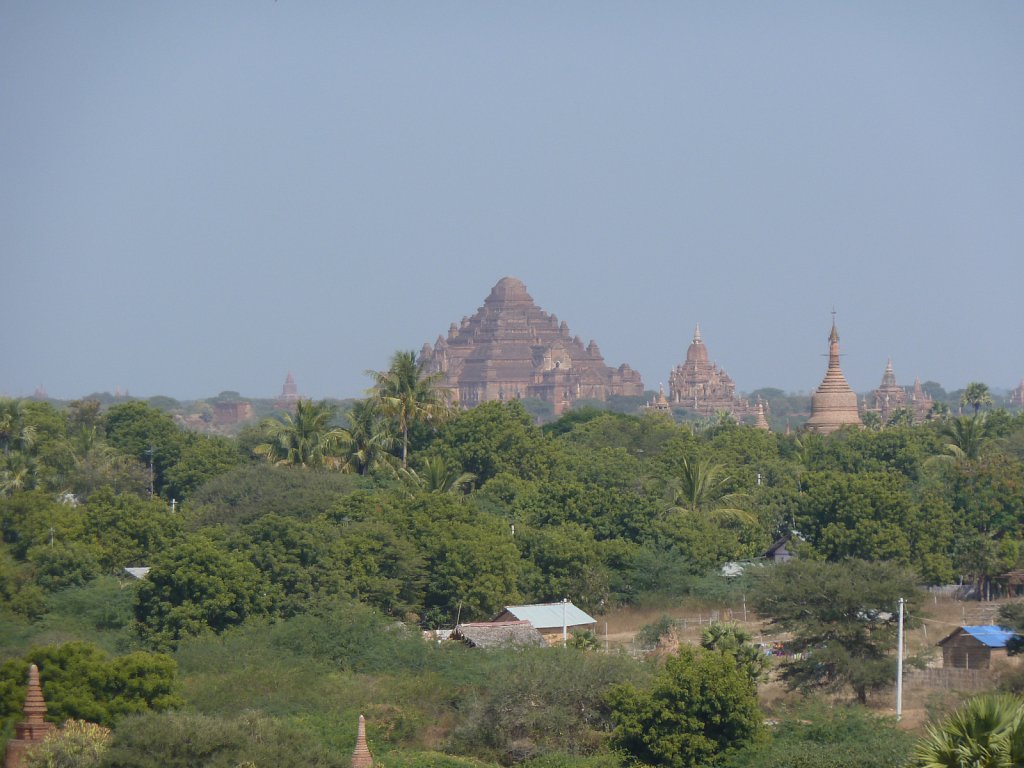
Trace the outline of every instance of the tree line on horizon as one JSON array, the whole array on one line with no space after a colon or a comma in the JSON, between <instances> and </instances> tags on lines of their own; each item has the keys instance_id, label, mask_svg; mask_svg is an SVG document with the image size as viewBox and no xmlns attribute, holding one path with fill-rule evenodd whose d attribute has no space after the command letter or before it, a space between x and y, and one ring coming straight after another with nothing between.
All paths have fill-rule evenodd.
<instances>
[{"instance_id":1,"label":"tree line on horizon","mask_svg":"<svg viewBox=\"0 0 1024 768\"><path fill-rule=\"evenodd\" d=\"M721 418L681 424L662 414L627 415L582 406L541 427L519 402L487 403L463 412L444 401L409 353L397 353L387 371L372 372L372 390L343 413L330 402L300 401L293 412L263 421L232 438L185 432L164 412L138 400L109 406L84 399L63 409L33 401L0 400L0 537L0 611L12 620L0 644L31 650L15 638L32 636L77 600L89 634L110 639L106 654L131 652L150 689L120 694L136 704L95 718L118 729L127 712L175 709L184 697L168 676L169 660L207 670L216 653L283 653L325 664L350 664L348 675L377 675L405 664L418 675L453 675L447 655L423 657L397 635L388 640L388 621L425 629L492 617L504 604L569 599L592 612L751 589L763 614L791 632L785 600L805 583L849 582L850 569L863 568L865 584L878 572L889 586L967 582L982 599L1001 592L1000 575L1024 565L1024 416L993 407L981 396L964 415L940 414L922 425L896 421L878 429L844 430L830 436L768 433ZM738 660L742 645L682 653L675 662L643 672L579 661L598 719L580 728L596 740L567 744L530 719L535 737L522 759L567 750L576 759L608 759L611 744L655 765L689 765L764 742L754 704L756 675L725 673L716 654ZM865 644L862 627L825 635L797 627L808 647L846 648L844 654L786 667L785 681L797 690L851 689L861 702L888 679L890 627ZM710 680L733 680L721 693L742 716L719 741L691 739L692 762L675 762L673 742L643 744L662 697L687 690L706 707L698 717L716 718ZM463 724L449 734L448 750L508 762L528 711L513 708L507 731L487 742L494 705L467 679L452 702L423 698ZM757 560L773 541L786 536L803 564L737 585L717 575L725 561ZM90 649L48 650L50 663L85 670L110 662ZM392 745L420 743L420 724L391 722ZM125 566L150 566L148 579L112 587ZM364 649L339 627L352 624L380 648ZM861 592L842 596L837 585L834 603L867 604ZM21 682L0 689L11 713ZM494 674L513 697L515 675ZM537 661L538 681L555 673ZM476 662L459 659L466 675ZM615 688L636 677L634 689ZM406 702L409 716L425 716Z\"/></svg>"}]
</instances>

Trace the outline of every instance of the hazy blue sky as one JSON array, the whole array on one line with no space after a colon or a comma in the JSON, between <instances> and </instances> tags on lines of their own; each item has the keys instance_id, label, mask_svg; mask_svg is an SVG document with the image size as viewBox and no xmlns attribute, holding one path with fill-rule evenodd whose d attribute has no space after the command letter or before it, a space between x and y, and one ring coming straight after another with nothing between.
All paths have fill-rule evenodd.
<instances>
[{"instance_id":1,"label":"hazy blue sky","mask_svg":"<svg viewBox=\"0 0 1024 768\"><path fill-rule=\"evenodd\" d=\"M977 379L997 388L1015 386L1024 374L1024 2L393 2L57 2L6 0L0 4L0 251L5 321L0 326L0 394L27 395L39 384L59 398L115 388L187 399L233 389L254 397L274 395L291 369L303 393L314 396L359 396L368 384L364 369L385 367L392 351L418 348L479 306L499 277L523 279L538 304L599 344L609 364L630 363L653 390L682 359L697 321L712 356L745 392L765 385L809 392L824 375L831 308L837 308L847 378L857 391L876 387L891 355L899 382L935 379L951 390Z\"/></svg>"}]
</instances>

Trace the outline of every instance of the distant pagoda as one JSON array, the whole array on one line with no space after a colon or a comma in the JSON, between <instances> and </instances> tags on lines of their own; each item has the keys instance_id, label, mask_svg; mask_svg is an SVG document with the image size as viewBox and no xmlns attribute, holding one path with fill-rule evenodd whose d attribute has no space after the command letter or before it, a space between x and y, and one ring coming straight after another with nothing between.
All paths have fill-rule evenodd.
<instances>
[{"instance_id":1,"label":"distant pagoda","mask_svg":"<svg viewBox=\"0 0 1024 768\"><path fill-rule=\"evenodd\" d=\"M472 317L464 317L459 325L451 324L447 338L439 336L433 345L425 343L418 356L427 373L441 373L440 387L447 388L461 407L471 407L487 401L533 398L551 403L557 416L577 401L588 399L605 401L612 396L642 396L643 386L640 374L624 364L617 368L607 366L595 341L584 346L580 338L572 336L566 323L538 308L521 280L504 276L493 288L483 304Z\"/></svg>"},{"instance_id":2,"label":"distant pagoda","mask_svg":"<svg viewBox=\"0 0 1024 768\"><path fill-rule=\"evenodd\" d=\"M275 408L281 410L289 410L294 411L298 402L302 398L298 393L297 387L292 373L290 370L287 375L280 394L273 404Z\"/></svg>"},{"instance_id":3,"label":"distant pagoda","mask_svg":"<svg viewBox=\"0 0 1024 768\"><path fill-rule=\"evenodd\" d=\"M709 417L721 412L730 413L738 422L745 417L756 417L756 409L751 407L748 401L735 396L735 382L716 364L710 361L708 350L702 339L699 323L695 328L692 340L687 350L685 362L675 367L669 377L669 400L672 405L682 407L700 416Z\"/></svg>"},{"instance_id":4,"label":"distant pagoda","mask_svg":"<svg viewBox=\"0 0 1024 768\"><path fill-rule=\"evenodd\" d=\"M848 384L841 370L839 359L839 336L834 319L829 337L829 363L824 379L811 398L811 416L804 426L808 431L823 434L828 434L848 425L862 426L857 406L857 397Z\"/></svg>"},{"instance_id":5,"label":"distant pagoda","mask_svg":"<svg viewBox=\"0 0 1024 768\"><path fill-rule=\"evenodd\" d=\"M932 406L932 399L921 387L920 378L916 379L913 389L908 393L907 389L897 384L891 358L889 358L879 387L873 391L870 402L865 398L864 411L878 413L881 422L884 426L896 410L906 407L911 413L913 421L920 422L927 419Z\"/></svg>"},{"instance_id":6,"label":"distant pagoda","mask_svg":"<svg viewBox=\"0 0 1024 768\"><path fill-rule=\"evenodd\" d=\"M1024 379L1022 379L1018 387L1010 392L1009 399L1010 404L1019 407L1024 407Z\"/></svg>"}]
</instances>

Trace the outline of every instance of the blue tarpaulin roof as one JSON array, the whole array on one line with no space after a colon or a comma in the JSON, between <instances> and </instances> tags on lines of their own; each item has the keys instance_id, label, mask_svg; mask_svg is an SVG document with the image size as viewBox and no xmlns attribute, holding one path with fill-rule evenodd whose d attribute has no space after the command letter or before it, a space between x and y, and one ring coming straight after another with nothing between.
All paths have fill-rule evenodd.
<instances>
[{"instance_id":1,"label":"blue tarpaulin roof","mask_svg":"<svg viewBox=\"0 0 1024 768\"><path fill-rule=\"evenodd\" d=\"M1015 632L993 625L980 625L976 626L963 626L962 629L967 633L985 645L992 648L1001 648L1006 647L1008 641L1015 636Z\"/></svg>"}]
</instances>

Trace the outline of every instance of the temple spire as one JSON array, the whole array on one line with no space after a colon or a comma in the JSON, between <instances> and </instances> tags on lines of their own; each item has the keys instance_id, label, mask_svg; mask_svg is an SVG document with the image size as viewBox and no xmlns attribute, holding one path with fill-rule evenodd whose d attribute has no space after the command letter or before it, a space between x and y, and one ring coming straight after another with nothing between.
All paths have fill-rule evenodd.
<instances>
[{"instance_id":1,"label":"temple spire","mask_svg":"<svg viewBox=\"0 0 1024 768\"><path fill-rule=\"evenodd\" d=\"M42 741L54 729L54 725L43 720L47 710L40 685L39 672L36 664L29 666L26 696L23 709L25 719L15 725L15 736L7 742L4 764L4 768L20 768L25 753L32 747Z\"/></svg>"},{"instance_id":2,"label":"temple spire","mask_svg":"<svg viewBox=\"0 0 1024 768\"><path fill-rule=\"evenodd\" d=\"M357 739L351 762L352 768L372 768L373 764L373 759L367 745L365 730L365 720L363 715L359 715Z\"/></svg>"},{"instance_id":3,"label":"temple spire","mask_svg":"<svg viewBox=\"0 0 1024 768\"><path fill-rule=\"evenodd\" d=\"M839 336L836 325L834 308L831 332L829 336L829 363L824 379L812 396L811 415L805 426L809 431L828 434L844 426L851 425L862 426L857 406L857 397L846 381L840 366Z\"/></svg>"},{"instance_id":4,"label":"temple spire","mask_svg":"<svg viewBox=\"0 0 1024 768\"><path fill-rule=\"evenodd\" d=\"M699 323L696 323L695 329L692 343L697 344L703 343L702 341Z\"/></svg>"}]
</instances>

